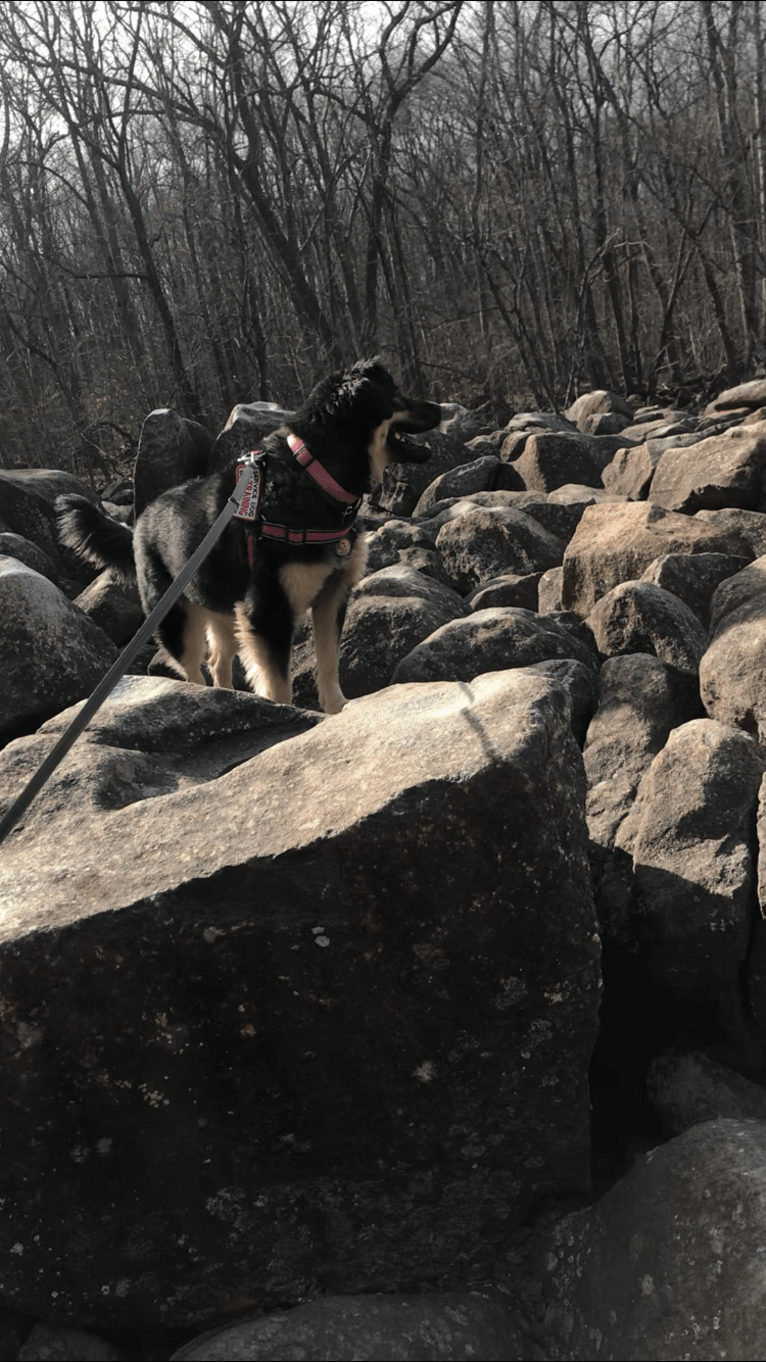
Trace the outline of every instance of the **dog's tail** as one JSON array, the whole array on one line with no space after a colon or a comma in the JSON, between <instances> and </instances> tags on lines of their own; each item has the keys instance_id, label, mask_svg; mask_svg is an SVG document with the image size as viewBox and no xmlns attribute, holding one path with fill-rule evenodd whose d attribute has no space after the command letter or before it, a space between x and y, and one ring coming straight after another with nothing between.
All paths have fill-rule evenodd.
<instances>
[{"instance_id":1,"label":"dog's tail","mask_svg":"<svg viewBox=\"0 0 766 1362\"><path fill-rule=\"evenodd\" d=\"M110 517L85 497L74 493L57 497L56 506L59 538L61 543L72 550L78 557L99 567L112 569L128 582L136 583L136 572L132 529Z\"/></svg>"}]
</instances>

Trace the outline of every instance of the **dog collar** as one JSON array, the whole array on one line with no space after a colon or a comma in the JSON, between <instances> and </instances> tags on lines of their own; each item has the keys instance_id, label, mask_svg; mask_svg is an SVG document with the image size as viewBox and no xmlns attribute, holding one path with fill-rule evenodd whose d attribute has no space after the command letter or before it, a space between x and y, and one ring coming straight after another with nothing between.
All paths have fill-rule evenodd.
<instances>
[{"instance_id":1,"label":"dog collar","mask_svg":"<svg viewBox=\"0 0 766 1362\"><path fill-rule=\"evenodd\" d=\"M288 444L296 460L309 474L316 481L320 487L335 499L347 505L355 503L360 499L357 495L346 491L337 482L310 452L304 442L291 432L287 437Z\"/></svg>"}]
</instances>

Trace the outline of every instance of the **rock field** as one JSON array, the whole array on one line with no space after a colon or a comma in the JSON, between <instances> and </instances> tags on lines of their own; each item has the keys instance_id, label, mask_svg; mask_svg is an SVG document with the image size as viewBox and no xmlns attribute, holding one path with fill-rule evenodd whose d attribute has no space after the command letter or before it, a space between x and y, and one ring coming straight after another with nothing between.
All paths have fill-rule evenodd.
<instances>
[{"instance_id":1,"label":"rock field","mask_svg":"<svg viewBox=\"0 0 766 1362\"><path fill-rule=\"evenodd\" d=\"M766 1348L766 379L723 392L704 412L634 407L610 392L584 394L566 413L521 412L499 431L457 404L446 404L428 464L392 466L362 513L370 560L347 611L340 682L351 703L333 718L318 712L310 630L300 628L294 650L295 708L176 680L146 648L0 848L0 1205L0 1358L754 1359ZM98 493L59 470L0 469L0 814L10 806L142 620L137 600L107 572L97 576L57 543L54 501L63 492ZM99 489L107 511L125 522L167 485L229 463L286 415L255 403L236 408L219 439L167 410L146 418L133 477Z\"/></svg>"}]
</instances>

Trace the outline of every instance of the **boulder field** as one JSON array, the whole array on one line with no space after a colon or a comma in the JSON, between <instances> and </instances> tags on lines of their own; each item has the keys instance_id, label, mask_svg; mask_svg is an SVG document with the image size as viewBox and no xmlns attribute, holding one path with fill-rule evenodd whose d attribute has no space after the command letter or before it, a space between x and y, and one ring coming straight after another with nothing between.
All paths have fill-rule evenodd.
<instances>
[{"instance_id":1,"label":"boulder field","mask_svg":"<svg viewBox=\"0 0 766 1362\"><path fill-rule=\"evenodd\" d=\"M0 848L0 997L4 1080L0 1094L0 1346L8 1357L129 1357L138 1332L154 1338L154 1355L184 1358L760 1358L766 1346L766 1279L758 1265L766 1228L766 573L766 381L726 392L703 413L633 406L607 392L585 394L567 413L520 412L500 431L450 403L426 465L393 466L361 513L369 544L368 572L353 593L341 647L341 684L350 701L339 716L319 714L309 631L299 630L293 659L296 707L170 678L150 648L141 655ZM11 805L141 620L135 598L111 576L84 569L55 539L55 498L65 490L97 495L60 470L0 471L0 813ZM256 403L236 408L218 439L170 411L147 417L133 477L100 491L109 512L124 521L165 486L228 462L286 414Z\"/></svg>"}]
</instances>

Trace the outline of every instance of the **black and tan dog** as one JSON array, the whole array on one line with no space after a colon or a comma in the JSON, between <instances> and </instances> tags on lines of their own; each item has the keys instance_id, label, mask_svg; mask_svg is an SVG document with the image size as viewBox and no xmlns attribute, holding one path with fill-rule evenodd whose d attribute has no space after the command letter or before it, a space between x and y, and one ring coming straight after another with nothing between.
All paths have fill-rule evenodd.
<instances>
[{"instance_id":1,"label":"black and tan dog","mask_svg":"<svg viewBox=\"0 0 766 1362\"><path fill-rule=\"evenodd\" d=\"M380 362L361 362L319 384L288 423L262 441L262 492L258 518L252 526L233 520L158 629L158 639L168 661L189 681L205 684L200 667L207 656L214 685L232 687L232 657L239 651L252 689L275 702L291 703L290 654L295 624L311 608L316 648L319 702L326 713L337 713L345 703L338 679L339 642L349 593L364 571L367 546L352 526L362 495L379 482L389 462L425 462L431 450L408 437L435 428L441 415L438 405L404 397ZM78 555L138 583L143 609L148 616L232 496L235 467L210 477L195 479L160 495L140 515L134 532L106 516L83 497L60 498L59 536Z\"/></svg>"}]
</instances>

